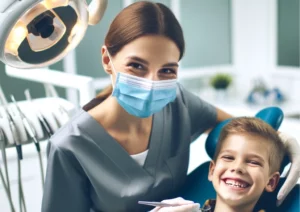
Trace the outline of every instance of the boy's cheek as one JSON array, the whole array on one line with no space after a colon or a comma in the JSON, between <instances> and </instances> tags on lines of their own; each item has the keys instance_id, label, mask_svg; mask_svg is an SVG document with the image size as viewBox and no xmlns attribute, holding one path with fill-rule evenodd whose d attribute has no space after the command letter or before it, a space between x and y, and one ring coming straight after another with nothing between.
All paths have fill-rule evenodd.
<instances>
[{"instance_id":1,"label":"boy's cheek","mask_svg":"<svg viewBox=\"0 0 300 212\"><path fill-rule=\"evenodd\" d=\"M212 182L215 179L216 180L221 177L221 175L225 173L226 171L226 170L222 164L221 166L217 164L216 166L211 167L209 171L208 180Z\"/></svg>"},{"instance_id":2,"label":"boy's cheek","mask_svg":"<svg viewBox=\"0 0 300 212\"><path fill-rule=\"evenodd\" d=\"M227 171L225 170L229 168L228 163L227 164L221 161L220 161L218 162L217 162L215 166L215 170L218 172L223 171Z\"/></svg>"}]
</instances>

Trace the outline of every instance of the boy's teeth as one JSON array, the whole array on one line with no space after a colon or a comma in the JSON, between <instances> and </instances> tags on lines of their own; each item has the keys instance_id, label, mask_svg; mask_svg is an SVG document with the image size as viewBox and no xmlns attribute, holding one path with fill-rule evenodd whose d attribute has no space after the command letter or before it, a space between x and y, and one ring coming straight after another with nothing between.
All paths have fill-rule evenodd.
<instances>
[{"instance_id":1,"label":"boy's teeth","mask_svg":"<svg viewBox=\"0 0 300 212\"><path fill-rule=\"evenodd\" d=\"M248 185L249 184L245 183L242 182L229 179L228 178L225 182L226 184L230 186L244 188L248 187Z\"/></svg>"}]
</instances>

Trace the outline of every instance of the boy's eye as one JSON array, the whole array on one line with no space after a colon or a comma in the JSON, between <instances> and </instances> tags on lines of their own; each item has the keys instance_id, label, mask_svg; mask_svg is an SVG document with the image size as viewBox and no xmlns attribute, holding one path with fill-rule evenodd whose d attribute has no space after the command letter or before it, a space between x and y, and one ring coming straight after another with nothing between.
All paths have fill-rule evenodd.
<instances>
[{"instance_id":1,"label":"boy's eye","mask_svg":"<svg viewBox=\"0 0 300 212\"><path fill-rule=\"evenodd\" d=\"M224 159L225 161L229 161L234 160L234 157L233 156L225 155L220 158Z\"/></svg>"},{"instance_id":2,"label":"boy's eye","mask_svg":"<svg viewBox=\"0 0 300 212\"><path fill-rule=\"evenodd\" d=\"M253 160L249 160L251 161L249 161L247 162L253 165L260 166L262 165L257 161Z\"/></svg>"}]
</instances>

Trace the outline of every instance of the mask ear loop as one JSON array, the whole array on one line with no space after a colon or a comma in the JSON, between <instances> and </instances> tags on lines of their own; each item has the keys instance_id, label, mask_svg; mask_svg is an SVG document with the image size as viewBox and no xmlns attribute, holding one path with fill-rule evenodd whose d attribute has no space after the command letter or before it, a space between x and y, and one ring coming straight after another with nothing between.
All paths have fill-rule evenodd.
<instances>
[{"instance_id":1,"label":"mask ear loop","mask_svg":"<svg viewBox=\"0 0 300 212\"><path fill-rule=\"evenodd\" d=\"M106 46L106 48L107 54L110 60L110 62L112 66L112 70L116 77L117 77L117 73L115 69L114 65L112 61L112 59L108 50ZM115 82L114 84L113 79L112 73L110 76L112 83L113 91L115 87Z\"/></svg>"}]
</instances>

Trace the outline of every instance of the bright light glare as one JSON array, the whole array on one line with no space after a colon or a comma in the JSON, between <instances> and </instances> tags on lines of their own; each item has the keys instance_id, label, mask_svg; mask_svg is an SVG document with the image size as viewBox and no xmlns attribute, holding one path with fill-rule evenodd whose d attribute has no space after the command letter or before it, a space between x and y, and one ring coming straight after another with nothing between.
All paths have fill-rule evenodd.
<instances>
[{"instance_id":1,"label":"bright light glare","mask_svg":"<svg viewBox=\"0 0 300 212\"><path fill-rule=\"evenodd\" d=\"M20 45L27 36L28 34L27 28L20 22L18 23L17 23L10 33L5 46L6 50L12 54L17 55L18 55L18 53L17 51Z\"/></svg>"},{"instance_id":2,"label":"bright light glare","mask_svg":"<svg viewBox=\"0 0 300 212\"><path fill-rule=\"evenodd\" d=\"M44 0L44 2L42 2L48 10L49 9L50 9L62 6L67 6L69 2L69 0Z\"/></svg>"},{"instance_id":3,"label":"bright light glare","mask_svg":"<svg viewBox=\"0 0 300 212\"><path fill-rule=\"evenodd\" d=\"M18 55L18 50L17 52L19 45L17 43L11 42L7 42L6 47L6 51L16 56Z\"/></svg>"},{"instance_id":4,"label":"bright light glare","mask_svg":"<svg viewBox=\"0 0 300 212\"><path fill-rule=\"evenodd\" d=\"M70 44L72 42L73 38L77 35L81 33L84 33L85 31L85 27L82 23L78 21L73 28L70 35L68 40Z\"/></svg>"},{"instance_id":5,"label":"bright light glare","mask_svg":"<svg viewBox=\"0 0 300 212\"><path fill-rule=\"evenodd\" d=\"M77 22L75 26L74 26L72 30L71 35L75 35L77 33L81 31L84 31L84 25L79 22Z\"/></svg>"},{"instance_id":6,"label":"bright light glare","mask_svg":"<svg viewBox=\"0 0 300 212\"><path fill-rule=\"evenodd\" d=\"M19 27L14 28L12 32L13 33L12 36L13 36L12 39L16 41L24 41L22 40L26 37L28 33L27 29L26 29L22 26L17 26Z\"/></svg>"}]
</instances>

